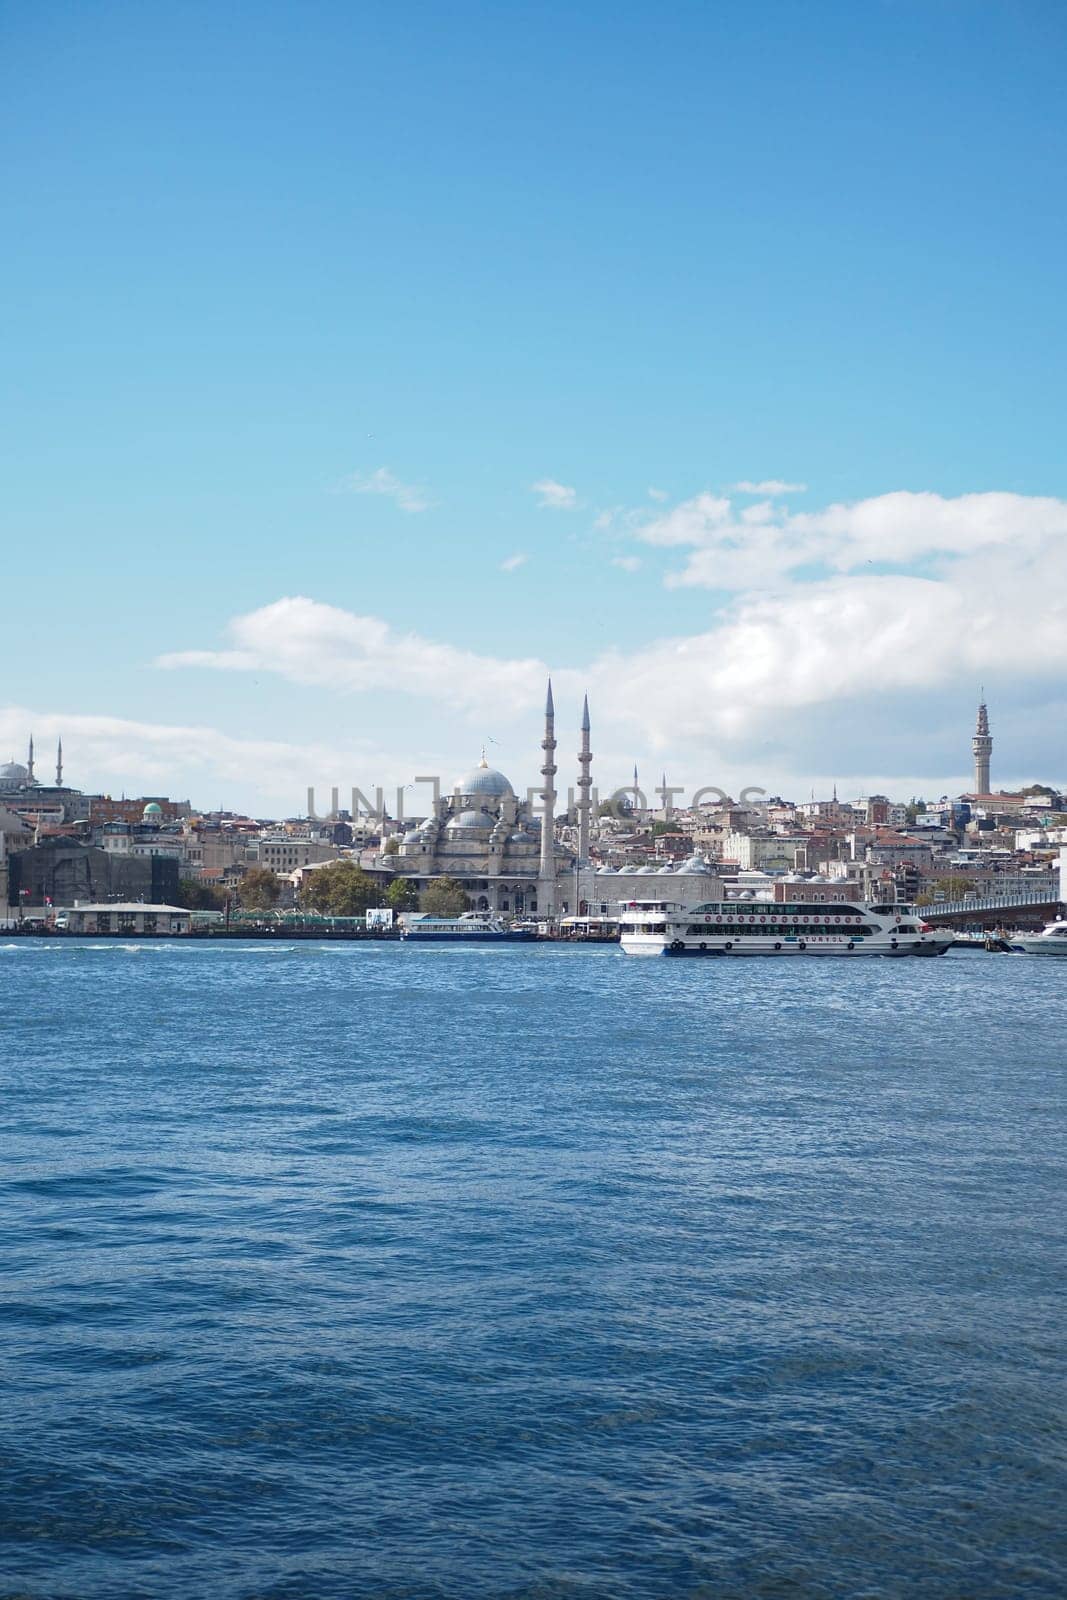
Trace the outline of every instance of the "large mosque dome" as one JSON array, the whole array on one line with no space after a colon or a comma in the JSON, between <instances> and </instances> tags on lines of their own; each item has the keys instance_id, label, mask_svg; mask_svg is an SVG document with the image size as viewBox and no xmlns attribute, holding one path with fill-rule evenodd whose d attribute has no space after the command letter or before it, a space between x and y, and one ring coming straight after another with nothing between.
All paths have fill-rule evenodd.
<instances>
[{"instance_id":1,"label":"large mosque dome","mask_svg":"<svg viewBox=\"0 0 1067 1600\"><path fill-rule=\"evenodd\" d=\"M475 830L490 831L495 825L495 819L487 813L473 810L464 810L450 820L447 825L447 832L463 830Z\"/></svg>"},{"instance_id":2,"label":"large mosque dome","mask_svg":"<svg viewBox=\"0 0 1067 1600\"><path fill-rule=\"evenodd\" d=\"M483 801L489 799L500 800L515 795L511 783L503 774L489 767L484 756L477 767L456 781L455 787L462 796L476 798Z\"/></svg>"},{"instance_id":3,"label":"large mosque dome","mask_svg":"<svg viewBox=\"0 0 1067 1600\"><path fill-rule=\"evenodd\" d=\"M29 772L27 767L13 761L0 765L0 788L7 789L14 789L25 787L29 784Z\"/></svg>"}]
</instances>

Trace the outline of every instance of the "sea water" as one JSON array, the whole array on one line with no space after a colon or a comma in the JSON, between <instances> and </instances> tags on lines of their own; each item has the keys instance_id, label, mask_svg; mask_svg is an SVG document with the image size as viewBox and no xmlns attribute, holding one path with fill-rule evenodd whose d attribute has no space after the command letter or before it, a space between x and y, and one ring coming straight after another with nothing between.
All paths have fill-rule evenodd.
<instances>
[{"instance_id":1,"label":"sea water","mask_svg":"<svg viewBox=\"0 0 1067 1600\"><path fill-rule=\"evenodd\" d=\"M637 961L603 948L22 940L1 947L0 1596L46 1600L432 1600L577 1600L1063 1596L1062 1321L1067 964L957 951L935 961Z\"/></svg>"}]
</instances>

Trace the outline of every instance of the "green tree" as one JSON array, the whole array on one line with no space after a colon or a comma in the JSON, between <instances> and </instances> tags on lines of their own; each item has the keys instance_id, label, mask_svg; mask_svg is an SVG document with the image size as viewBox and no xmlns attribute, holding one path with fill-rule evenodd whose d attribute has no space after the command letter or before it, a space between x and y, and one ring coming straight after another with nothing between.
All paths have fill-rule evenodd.
<instances>
[{"instance_id":1,"label":"green tree","mask_svg":"<svg viewBox=\"0 0 1067 1600\"><path fill-rule=\"evenodd\" d=\"M433 880L422 893L419 901L420 907L423 911L440 916L456 916L469 907L467 897L460 884L452 877L445 875Z\"/></svg>"},{"instance_id":2,"label":"green tree","mask_svg":"<svg viewBox=\"0 0 1067 1600\"><path fill-rule=\"evenodd\" d=\"M392 856L398 854L400 841L398 835L392 835L386 839L382 852L382 856Z\"/></svg>"},{"instance_id":3,"label":"green tree","mask_svg":"<svg viewBox=\"0 0 1067 1600\"><path fill-rule=\"evenodd\" d=\"M188 878L183 878L179 882L176 905L191 910L224 910L227 900L227 892L219 887Z\"/></svg>"},{"instance_id":4,"label":"green tree","mask_svg":"<svg viewBox=\"0 0 1067 1600\"><path fill-rule=\"evenodd\" d=\"M352 860L340 860L316 869L309 877L301 894L301 903L305 908L333 916L355 917L363 915L368 909L379 905L381 896L377 883Z\"/></svg>"},{"instance_id":5,"label":"green tree","mask_svg":"<svg viewBox=\"0 0 1067 1600\"><path fill-rule=\"evenodd\" d=\"M947 899L954 901L964 899L969 891L974 887L973 879L960 875L949 875L936 880L935 888L943 892Z\"/></svg>"},{"instance_id":6,"label":"green tree","mask_svg":"<svg viewBox=\"0 0 1067 1600\"><path fill-rule=\"evenodd\" d=\"M237 888L238 898L243 909L257 911L267 911L275 906L281 894L281 884L275 873L267 867L252 866L242 875Z\"/></svg>"},{"instance_id":7,"label":"green tree","mask_svg":"<svg viewBox=\"0 0 1067 1600\"><path fill-rule=\"evenodd\" d=\"M384 899L385 905L398 913L407 912L416 909L419 899L415 884L408 879L396 877L389 885L385 892Z\"/></svg>"}]
</instances>

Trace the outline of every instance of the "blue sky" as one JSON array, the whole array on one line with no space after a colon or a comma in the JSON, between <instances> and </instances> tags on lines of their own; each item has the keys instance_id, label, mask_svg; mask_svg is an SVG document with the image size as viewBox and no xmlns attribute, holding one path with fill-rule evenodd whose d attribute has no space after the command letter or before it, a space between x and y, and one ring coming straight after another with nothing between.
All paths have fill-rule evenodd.
<instances>
[{"instance_id":1,"label":"blue sky","mask_svg":"<svg viewBox=\"0 0 1067 1600\"><path fill-rule=\"evenodd\" d=\"M13 4L0 12L0 120L4 154L2 290L4 658L0 740L63 730L73 782L293 810L306 783L403 782L417 770L463 768L486 737L517 784L532 780L544 670L560 679L562 725L589 686L605 784L638 760L689 781L939 789L964 778L977 683L986 682L996 734L995 777L1067 779L1063 271L1067 13L1060 4L910 0L864 4L260 4Z\"/></svg>"}]
</instances>

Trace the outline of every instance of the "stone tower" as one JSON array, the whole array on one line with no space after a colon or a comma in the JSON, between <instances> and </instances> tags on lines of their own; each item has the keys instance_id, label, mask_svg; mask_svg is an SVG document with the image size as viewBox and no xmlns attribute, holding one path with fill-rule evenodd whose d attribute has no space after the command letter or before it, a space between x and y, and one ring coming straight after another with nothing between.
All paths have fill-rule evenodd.
<instances>
[{"instance_id":1,"label":"stone tower","mask_svg":"<svg viewBox=\"0 0 1067 1600\"><path fill-rule=\"evenodd\" d=\"M974 760L974 793L979 794L990 794L990 761L993 743L989 728L988 714L983 690L978 709L976 728L972 741L972 748Z\"/></svg>"},{"instance_id":2,"label":"stone tower","mask_svg":"<svg viewBox=\"0 0 1067 1600\"><path fill-rule=\"evenodd\" d=\"M545 710L545 735L541 745L544 755L541 771L543 786L540 795L542 804L538 899L538 914L551 914L555 907L554 809L556 797L554 781L557 770L555 760L556 740L554 730L554 709L551 683L549 679Z\"/></svg>"},{"instance_id":3,"label":"stone tower","mask_svg":"<svg viewBox=\"0 0 1067 1600\"><path fill-rule=\"evenodd\" d=\"M590 720L587 696L583 702L580 749L578 755L580 773L577 783L579 792L578 803L578 862L584 866L589 859L591 788L592 780L590 771L592 756L590 746Z\"/></svg>"}]
</instances>

